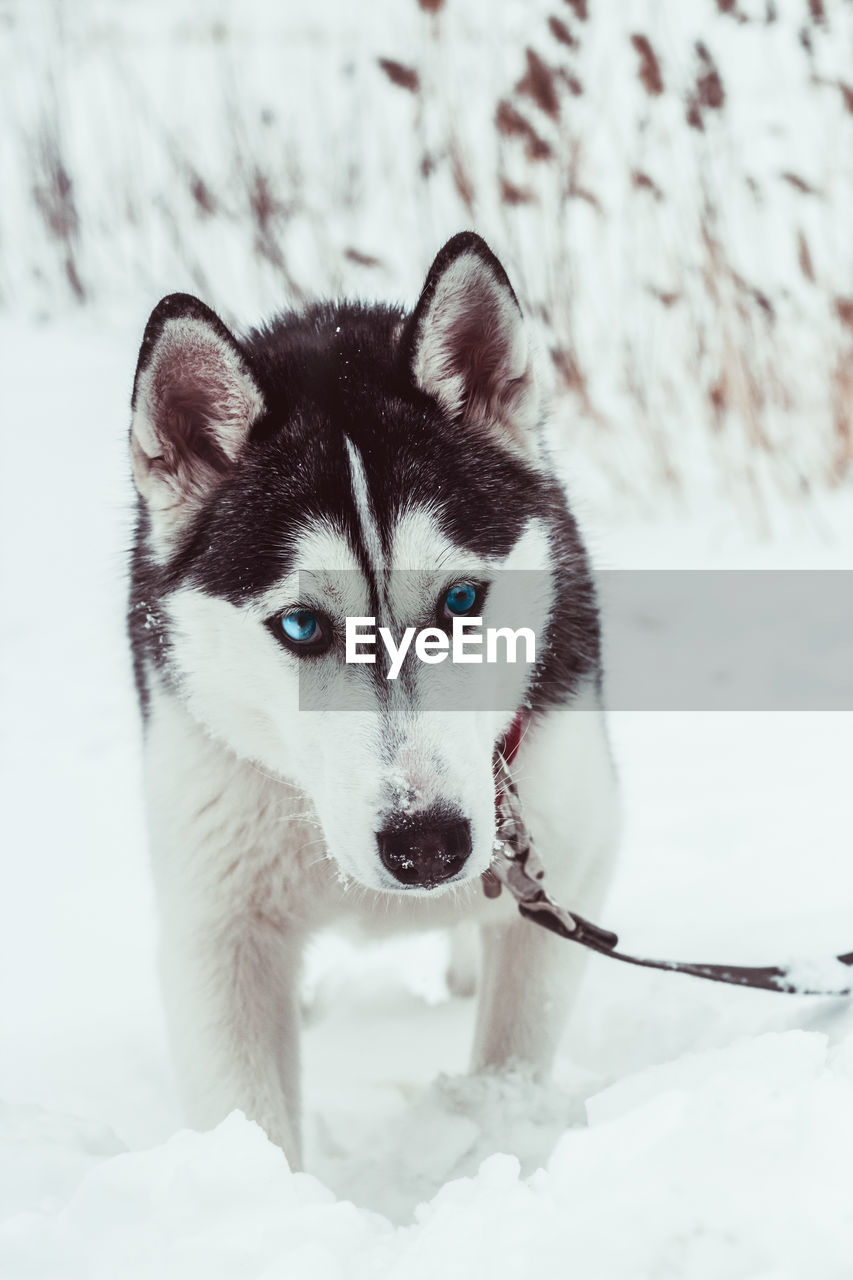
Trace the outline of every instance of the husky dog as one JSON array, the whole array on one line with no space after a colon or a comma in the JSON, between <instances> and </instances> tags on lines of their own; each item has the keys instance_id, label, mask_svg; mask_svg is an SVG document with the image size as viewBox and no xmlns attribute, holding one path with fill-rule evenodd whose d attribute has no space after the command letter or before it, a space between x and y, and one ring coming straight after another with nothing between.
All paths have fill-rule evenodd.
<instances>
[{"instance_id":1,"label":"husky dog","mask_svg":"<svg viewBox=\"0 0 853 1280\"><path fill-rule=\"evenodd\" d=\"M595 595L582 541L542 442L542 405L521 310L503 268L479 236L462 232L438 253L414 311L341 302L285 314L238 339L204 303L182 293L164 298L150 317L141 346L132 399L131 456L139 500L129 625L144 725L146 799L161 928L163 986L173 1048L191 1122L206 1128L240 1107L300 1166L300 957L311 933L335 922L353 921L370 934L473 922L481 927L482 959L472 1070L518 1066L547 1073L581 969L583 952L521 918L506 893L494 899L483 890L495 843L495 755L512 733L519 744L513 768L523 812L556 900L585 914L599 910L619 826L613 773L600 701L600 645ZM350 668L368 701L357 708L305 709L300 698L301 675L310 670L322 683L342 670L346 619L371 618L393 630L418 625L440 630L458 615L490 620L491 596L519 570L548 585L536 594L536 658L521 675L511 708L438 709L423 699L416 659L390 690L378 648L375 665Z\"/></svg>"}]
</instances>

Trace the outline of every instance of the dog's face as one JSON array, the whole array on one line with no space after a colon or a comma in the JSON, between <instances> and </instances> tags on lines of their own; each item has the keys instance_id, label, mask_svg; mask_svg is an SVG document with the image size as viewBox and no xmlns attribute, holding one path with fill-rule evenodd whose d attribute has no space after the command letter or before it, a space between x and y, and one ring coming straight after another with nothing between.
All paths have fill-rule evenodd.
<instances>
[{"instance_id":1,"label":"dog's face","mask_svg":"<svg viewBox=\"0 0 853 1280\"><path fill-rule=\"evenodd\" d=\"M201 302L181 295L163 300L148 324L137 372L131 442L134 474L142 502L148 607L158 617L163 673L211 733L267 772L297 783L314 804L329 851L343 873L374 890L424 892L479 876L491 862L494 837L493 753L527 698L535 664L501 665L501 695L491 697L479 666L423 661L411 647L392 680L393 660L377 636L373 663L346 662L347 618L372 618L398 644L406 628L430 629L435 653L457 618L481 618L484 627L529 628L542 652L554 606L554 549L541 487L551 491L536 458L537 397L520 310L505 274L481 240L468 234L452 240L435 261L414 314L332 307L285 319L239 343Z\"/></svg>"}]
</instances>

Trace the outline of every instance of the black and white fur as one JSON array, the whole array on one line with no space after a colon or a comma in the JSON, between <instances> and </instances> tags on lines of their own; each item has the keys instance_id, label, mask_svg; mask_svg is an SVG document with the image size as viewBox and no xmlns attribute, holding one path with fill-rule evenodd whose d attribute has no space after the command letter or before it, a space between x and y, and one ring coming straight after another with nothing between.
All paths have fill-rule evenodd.
<instances>
[{"instance_id":1,"label":"black and white fur","mask_svg":"<svg viewBox=\"0 0 853 1280\"><path fill-rule=\"evenodd\" d=\"M516 712L430 711L419 703L415 676L389 698L374 675L375 705L361 711L299 711L298 657L279 643L269 622L297 603L299 570L311 570L329 616L379 614L395 626L417 621L459 574L496 581L506 569L536 570L549 584L540 607L537 666L517 698L531 716L514 768L524 813L557 900L594 916L609 876L618 824L613 774L600 702L599 630L594 591L580 535L540 442L542 408L521 311L503 269L479 236L463 232L438 253L414 312L342 302L286 314L239 339L197 298L168 296L154 310L143 338L133 393L131 452L139 505L129 624L144 724L148 820L160 914L163 985L175 1055L191 1122L208 1127L237 1107L259 1122L297 1167L300 1162L299 963L307 938L331 922L355 921L369 934L473 922L481 926L482 966L472 1068L477 1071L521 1064L547 1072L582 965L582 951L522 920L506 897L487 899L481 883L494 843L493 754ZM438 813L452 813L470 834L470 855L450 883L433 888L397 884L378 858L376 834ZM417 598L395 599L392 570L413 570ZM339 570L349 570L350 599L338 599Z\"/></svg>"}]
</instances>

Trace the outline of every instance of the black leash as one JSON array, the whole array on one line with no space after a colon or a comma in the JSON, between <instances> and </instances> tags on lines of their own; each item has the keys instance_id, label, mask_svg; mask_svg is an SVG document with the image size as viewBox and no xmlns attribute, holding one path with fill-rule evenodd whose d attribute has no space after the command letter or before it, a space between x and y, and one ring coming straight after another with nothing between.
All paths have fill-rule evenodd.
<instances>
[{"instance_id":1,"label":"black leash","mask_svg":"<svg viewBox=\"0 0 853 1280\"><path fill-rule=\"evenodd\" d=\"M517 793L504 755L499 753L496 758L497 791L496 796L498 849L490 869L482 877L486 896L496 897L504 886L517 901L520 915L562 937L622 962L636 966L686 974L706 980L785 993L848 997L853 991L851 984L829 987L808 980L798 983L788 967L776 966L756 967L661 960L639 957L618 950L618 936L561 907L550 898L543 885L544 869L535 851L521 815ZM833 958L844 966L853 967L853 951Z\"/></svg>"}]
</instances>

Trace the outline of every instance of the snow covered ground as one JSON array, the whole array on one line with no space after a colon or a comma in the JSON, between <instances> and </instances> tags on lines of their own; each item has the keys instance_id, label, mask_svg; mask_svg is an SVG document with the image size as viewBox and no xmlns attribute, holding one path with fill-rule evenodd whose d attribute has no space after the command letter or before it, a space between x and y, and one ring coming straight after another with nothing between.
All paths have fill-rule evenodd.
<instances>
[{"instance_id":1,"label":"snow covered ground","mask_svg":"<svg viewBox=\"0 0 853 1280\"><path fill-rule=\"evenodd\" d=\"M338 1280L575 1275L597 1280L847 1280L853 1268L853 1009L847 1001L761 994L628 969L594 956L550 1087L515 1078L465 1077L473 1005L446 993L446 941L433 935L359 951L332 937L317 943L306 985L307 1174L294 1174L257 1128L236 1114L209 1135L181 1131L156 990L154 925L138 792L139 737L121 618L130 497L124 453L128 393L142 316L106 327L84 312L72 321L40 325L0 317L2 467L2 894L0 898L0 1275L5 1280L221 1280ZM612 722L628 813L623 859L603 920L634 950L686 958L758 962L853 948L851 714L621 714ZM773 541L757 542L721 509L667 507L653 524L627 524L603 504L583 504L596 557L603 566L853 567L849 495L779 511Z\"/></svg>"}]
</instances>

